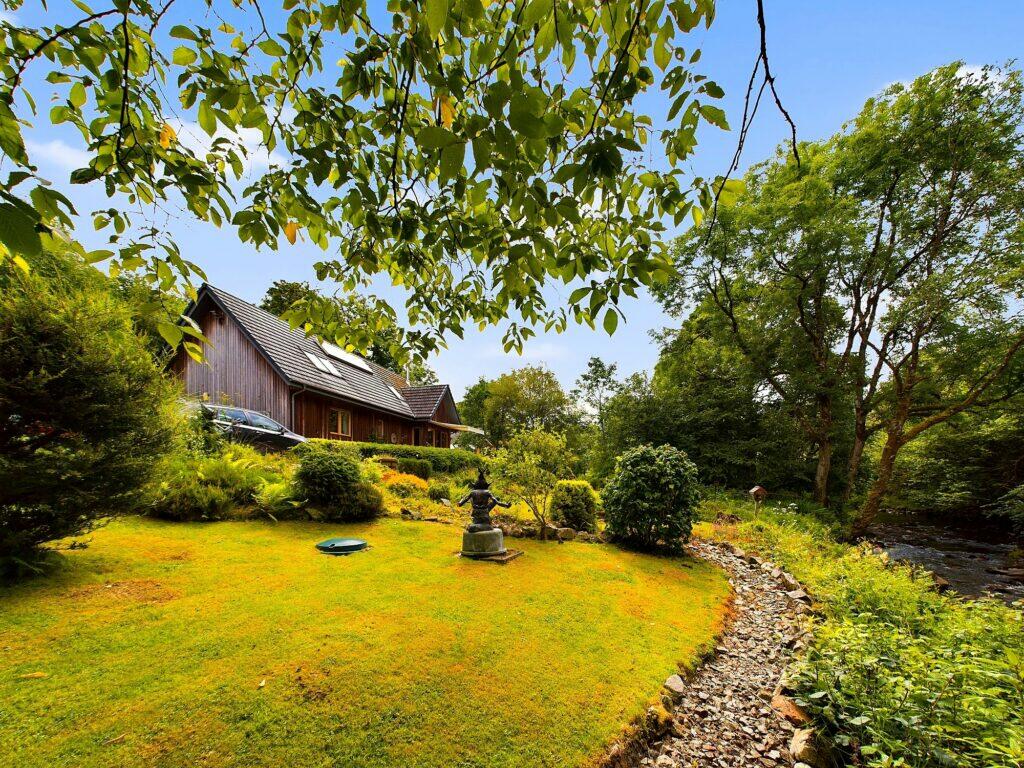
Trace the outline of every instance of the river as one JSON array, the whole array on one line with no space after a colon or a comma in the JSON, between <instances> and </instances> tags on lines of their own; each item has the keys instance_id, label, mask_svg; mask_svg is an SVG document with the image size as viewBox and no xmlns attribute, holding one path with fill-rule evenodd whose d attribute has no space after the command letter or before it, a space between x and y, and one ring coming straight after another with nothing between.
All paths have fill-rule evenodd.
<instances>
[{"instance_id":1,"label":"river","mask_svg":"<svg viewBox=\"0 0 1024 768\"><path fill-rule=\"evenodd\" d=\"M1020 546L1008 542L1005 534L977 526L967 530L953 526L933 524L912 516L889 515L884 520L872 527L868 537L887 552L892 559L926 568L948 582L952 590L966 597L978 597L989 594L1009 602L1024 600L1024 561L1014 560L1011 553Z\"/></svg>"}]
</instances>

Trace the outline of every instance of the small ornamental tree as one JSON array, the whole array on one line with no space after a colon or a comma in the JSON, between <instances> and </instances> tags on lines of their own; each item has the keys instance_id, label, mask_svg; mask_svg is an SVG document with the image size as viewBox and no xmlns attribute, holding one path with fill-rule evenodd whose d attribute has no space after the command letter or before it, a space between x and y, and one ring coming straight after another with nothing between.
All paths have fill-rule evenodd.
<instances>
[{"instance_id":1,"label":"small ornamental tree","mask_svg":"<svg viewBox=\"0 0 1024 768\"><path fill-rule=\"evenodd\" d=\"M506 495L515 501L520 501L528 507L538 523L540 538L545 538L547 525L550 496L560 477L567 473L566 448L564 437L539 429L534 429L517 433L509 440L506 446L497 452L491 462L492 477L496 482L499 493Z\"/></svg>"},{"instance_id":2,"label":"small ornamental tree","mask_svg":"<svg viewBox=\"0 0 1024 768\"><path fill-rule=\"evenodd\" d=\"M663 544L670 549L676 549L690 537L694 512L699 499L697 468L684 452L668 445L657 447L646 445L629 450L619 458L615 472L603 491L603 498L608 531L614 539L638 547L648 549Z\"/></svg>"}]
</instances>

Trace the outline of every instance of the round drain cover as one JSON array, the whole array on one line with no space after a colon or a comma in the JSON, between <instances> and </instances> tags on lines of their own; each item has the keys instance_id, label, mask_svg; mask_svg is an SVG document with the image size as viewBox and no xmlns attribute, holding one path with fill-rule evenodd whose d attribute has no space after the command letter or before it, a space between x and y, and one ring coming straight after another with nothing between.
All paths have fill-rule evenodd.
<instances>
[{"instance_id":1,"label":"round drain cover","mask_svg":"<svg viewBox=\"0 0 1024 768\"><path fill-rule=\"evenodd\" d=\"M367 547L367 542L359 539L345 538L333 538L317 543L316 548L323 553L333 555L345 555L360 551Z\"/></svg>"}]
</instances>

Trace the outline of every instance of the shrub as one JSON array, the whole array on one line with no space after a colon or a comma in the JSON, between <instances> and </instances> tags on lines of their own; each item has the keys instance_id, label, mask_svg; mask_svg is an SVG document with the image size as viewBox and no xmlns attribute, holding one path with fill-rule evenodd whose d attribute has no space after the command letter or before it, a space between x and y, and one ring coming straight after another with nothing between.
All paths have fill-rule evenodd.
<instances>
[{"instance_id":1,"label":"shrub","mask_svg":"<svg viewBox=\"0 0 1024 768\"><path fill-rule=\"evenodd\" d=\"M73 255L43 254L32 259L31 270L25 274L7 259L0 268L0 541L0 570L14 569L40 555L37 547L45 542L86 532L97 519L133 510L142 500L141 492L156 460L172 447L176 420L174 391L134 330L129 309L111 294L108 279Z\"/></svg>"},{"instance_id":2,"label":"shrub","mask_svg":"<svg viewBox=\"0 0 1024 768\"><path fill-rule=\"evenodd\" d=\"M425 493L428 487L427 482L418 476L402 473L395 473L389 472L384 474L384 483L395 495L403 498L418 494Z\"/></svg>"},{"instance_id":3,"label":"shrub","mask_svg":"<svg viewBox=\"0 0 1024 768\"><path fill-rule=\"evenodd\" d=\"M301 503L295 499L293 484L290 480L282 478L278 480L264 481L255 496L256 507L262 512L278 520L300 518L305 517Z\"/></svg>"},{"instance_id":4,"label":"shrub","mask_svg":"<svg viewBox=\"0 0 1024 768\"><path fill-rule=\"evenodd\" d=\"M325 508L312 510L311 514L315 519L327 522L358 522L372 519L384 513L383 498L380 491L375 487L363 482L357 482L348 491L344 498L337 503Z\"/></svg>"},{"instance_id":5,"label":"shrub","mask_svg":"<svg viewBox=\"0 0 1024 768\"><path fill-rule=\"evenodd\" d=\"M526 504L536 521L541 538L546 536L549 499L552 490L560 477L565 477L569 470L566 461L566 447L564 437L541 429L534 429L517 433L496 454L491 463L494 477L499 488L513 500Z\"/></svg>"},{"instance_id":6,"label":"shrub","mask_svg":"<svg viewBox=\"0 0 1024 768\"><path fill-rule=\"evenodd\" d=\"M650 548L662 543L671 549L677 548L690 537L693 516L699 499L697 469L684 452L667 445L656 448L648 445L629 450L618 459L615 472L603 491L605 515L609 532L615 539L637 547Z\"/></svg>"},{"instance_id":7,"label":"shrub","mask_svg":"<svg viewBox=\"0 0 1024 768\"><path fill-rule=\"evenodd\" d=\"M332 506L341 504L352 495L354 487L360 482L360 470L358 460L349 452L322 445L325 441L310 441L295 449L299 456L299 465L295 475L296 495L314 504Z\"/></svg>"},{"instance_id":8,"label":"shrub","mask_svg":"<svg viewBox=\"0 0 1024 768\"><path fill-rule=\"evenodd\" d=\"M816 727L842 751L842 763L884 768L892 766L1015 768L1020 765L1024 726L1019 714L1024 691L1024 611L992 600L961 600L936 593L929 573L894 563L867 547L836 544L825 526L800 514L771 510L754 520L729 527L730 538L791 570L814 597L824 617L817 622L811 648L786 676L798 704L814 717Z\"/></svg>"},{"instance_id":9,"label":"shrub","mask_svg":"<svg viewBox=\"0 0 1024 768\"><path fill-rule=\"evenodd\" d=\"M424 459L402 458L397 461L397 467L398 471L403 473L417 476L425 480L430 480L432 466L430 461Z\"/></svg>"},{"instance_id":10,"label":"shrub","mask_svg":"<svg viewBox=\"0 0 1024 768\"><path fill-rule=\"evenodd\" d=\"M231 445L217 455L209 456L176 455L157 469L158 482L152 490L148 511L152 516L175 521L209 521L226 519L234 513L237 507L258 505L260 494L267 483L286 481L271 467L262 464L262 455L247 446Z\"/></svg>"},{"instance_id":11,"label":"shrub","mask_svg":"<svg viewBox=\"0 0 1024 768\"><path fill-rule=\"evenodd\" d=\"M470 468L486 468L487 461L484 457L466 450L405 445L358 442L347 442L343 445L351 446L365 458L378 456L421 459L427 460L436 473L451 473Z\"/></svg>"},{"instance_id":12,"label":"shrub","mask_svg":"<svg viewBox=\"0 0 1024 768\"><path fill-rule=\"evenodd\" d=\"M433 480L428 484L427 493L428 498L434 501L440 501L444 499L452 500L453 495L451 486L448 482L439 480Z\"/></svg>"},{"instance_id":13,"label":"shrub","mask_svg":"<svg viewBox=\"0 0 1024 768\"><path fill-rule=\"evenodd\" d=\"M596 528L597 508L597 497L591 485L586 480L561 480L555 486L552 492L550 502L550 513L552 518L571 528L581 531L593 532Z\"/></svg>"},{"instance_id":14,"label":"shrub","mask_svg":"<svg viewBox=\"0 0 1024 768\"><path fill-rule=\"evenodd\" d=\"M360 477L362 482L372 485L381 485L384 473L386 471L384 467L376 461L372 460L364 460L360 462Z\"/></svg>"}]
</instances>

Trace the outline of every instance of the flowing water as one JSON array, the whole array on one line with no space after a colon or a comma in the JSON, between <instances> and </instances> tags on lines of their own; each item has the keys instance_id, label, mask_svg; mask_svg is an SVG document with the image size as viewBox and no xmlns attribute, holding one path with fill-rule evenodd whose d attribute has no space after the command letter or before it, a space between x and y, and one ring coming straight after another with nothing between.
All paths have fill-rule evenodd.
<instances>
[{"instance_id":1,"label":"flowing water","mask_svg":"<svg viewBox=\"0 0 1024 768\"><path fill-rule=\"evenodd\" d=\"M967 597L978 597L989 594L1009 602L1024 599L1024 563L1011 554L1021 545L1008 542L1006 535L981 527L966 530L961 527L934 524L911 516L890 515L872 528L869 538L885 550L893 559L925 568L948 582L952 590Z\"/></svg>"}]
</instances>

